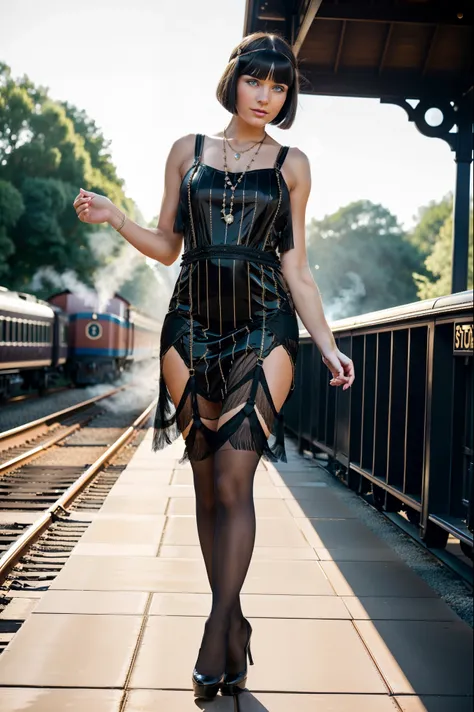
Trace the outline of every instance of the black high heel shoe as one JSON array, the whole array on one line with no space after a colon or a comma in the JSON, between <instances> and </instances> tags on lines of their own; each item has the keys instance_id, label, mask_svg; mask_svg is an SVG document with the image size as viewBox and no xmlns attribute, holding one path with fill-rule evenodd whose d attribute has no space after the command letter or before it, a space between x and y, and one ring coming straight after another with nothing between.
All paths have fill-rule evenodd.
<instances>
[{"instance_id":1,"label":"black high heel shoe","mask_svg":"<svg viewBox=\"0 0 474 712\"><path fill-rule=\"evenodd\" d=\"M254 664L253 658L251 652L250 645L250 641L252 633L252 627L249 621L245 618L248 629L248 635L247 642L245 646L245 669L238 673L225 673L221 687L221 691L222 695L235 695L240 693L245 688L248 674L247 661L247 657L248 657L250 665Z\"/></svg>"},{"instance_id":2,"label":"black high heel shoe","mask_svg":"<svg viewBox=\"0 0 474 712\"><path fill-rule=\"evenodd\" d=\"M224 679L224 672L218 677L216 677L200 674L195 667L192 676L192 681L195 698L212 699L216 696L219 689Z\"/></svg>"},{"instance_id":3,"label":"black high heel shoe","mask_svg":"<svg viewBox=\"0 0 474 712\"><path fill-rule=\"evenodd\" d=\"M199 673L195 666L192 676L192 682L195 698L199 698L211 700L216 696L219 689L224 680L225 672L224 672L219 676L213 676ZM227 645L229 633L227 629L226 636L226 645ZM202 651L200 647L199 652Z\"/></svg>"}]
</instances>

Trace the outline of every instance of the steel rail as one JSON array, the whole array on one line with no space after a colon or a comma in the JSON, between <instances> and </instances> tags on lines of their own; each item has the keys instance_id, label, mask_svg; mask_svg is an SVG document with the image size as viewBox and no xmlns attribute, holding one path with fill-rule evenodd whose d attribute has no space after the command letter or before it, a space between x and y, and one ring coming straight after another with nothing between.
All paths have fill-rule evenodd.
<instances>
[{"instance_id":1,"label":"steel rail","mask_svg":"<svg viewBox=\"0 0 474 712\"><path fill-rule=\"evenodd\" d=\"M7 439L28 431L42 425L47 425L50 421L54 421L78 411L113 395L127 388L127 385L123 385L106 393L89 399L81 403L74 405L62 410L27 423L25 424L0 433L0 441Z\"/></svg>"},{"instance_id":2,"label":"steel rail","mask_svg":"<svg viewBox=\"0 0 474 712\"><path fill-rule=\"evenodd\" d=\"M52 438L28 451L13 458L1 464L0 465L0 475L4 474L10 470L24 464L41 452L46 450L70 435L77 430L83 427L84 423L77 423L68 427L62 432Z\"/></svg>"},{"instance_id":3,"label":"steel rail","mask_svg":"<svg viewBox=\"0 0 474 712\"><path fill-rule=\"evenodd\" d=\"M7 574L39 536L56 520L60 518L60 514L70 514L66 508L76 498L108 461L115 454L125 445L135 432L150 415L158 400L154 400L142 413L124 432L54 503L38 517L4 554L0 559L0 584L4 580Z\"/></svg>"}]
</instances>

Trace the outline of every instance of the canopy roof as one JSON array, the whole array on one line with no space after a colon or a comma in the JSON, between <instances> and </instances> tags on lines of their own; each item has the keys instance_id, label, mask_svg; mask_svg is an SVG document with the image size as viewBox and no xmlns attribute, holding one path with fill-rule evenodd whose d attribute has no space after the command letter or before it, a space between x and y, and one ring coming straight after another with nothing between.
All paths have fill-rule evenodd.
<instances>
[{"instance_id":1,"label":"canopy roof","mask_svg":"<svg viewBox=\"0 0 474 712\"><path fill-rule=\"evenodd\" d=\"M277 32L290 41L297 55L301 72L306 80L301 87L301 93L365 97L445 98L454 99L466 93L473 85L473 64L472 60L474 3L470 0L247 0L244 27L244 35L256 31Z\"/></svg>"}]
</instances>

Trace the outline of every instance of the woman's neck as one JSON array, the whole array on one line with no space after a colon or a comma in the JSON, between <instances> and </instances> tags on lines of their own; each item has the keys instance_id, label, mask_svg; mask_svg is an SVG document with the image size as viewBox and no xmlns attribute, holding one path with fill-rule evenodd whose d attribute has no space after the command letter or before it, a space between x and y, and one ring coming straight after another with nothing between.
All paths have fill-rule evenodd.
<instances>
[{"instance_id":1,"label":"woman's neck","mask_svg":"<svg viewBox=\"0 0 474 712\"><path fill-rule=\"evenodd\" d=\"M235 144L243 144L261 141L266 136L265 126L259 127L255 127L250 125L237 116L233 116L225 131L227 138Z\"/></svg>"}]
</instances>

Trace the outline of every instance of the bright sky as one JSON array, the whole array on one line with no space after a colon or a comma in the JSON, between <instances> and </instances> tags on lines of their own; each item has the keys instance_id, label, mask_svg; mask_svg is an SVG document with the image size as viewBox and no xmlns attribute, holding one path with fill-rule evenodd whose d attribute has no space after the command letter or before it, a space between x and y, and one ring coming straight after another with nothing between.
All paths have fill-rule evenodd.
<instances>
[{"instance_id":1,"label":"bright sky","mask_svg":"<svg viewBox=\"0 0 474 712\"><path fill-rule=\"evenodd\" d=\"M189 132L211 134L225 127L231 117L215 99L215 88L233 47L240 41L243 31L245 0L92 0L73 2L69 0L0 0L0 60L10 65L14 78L26 74L35 84L47 86L52 99L70 101L93 118L111 143L112 158L125 181L127 194L135 201L148 221L160 211L165 161L173 140ZM453 155L445 141L423 137L399 107L381 104L377 101L301 95L296 122L287 132L270 126L269 132L278 142L301 148L311 159L312 187L306 218L321 218L354 200L368 199L389 208L408 229L419 206L441 197L454 188L455 166Z\"/></svg>"}]
</instances>

